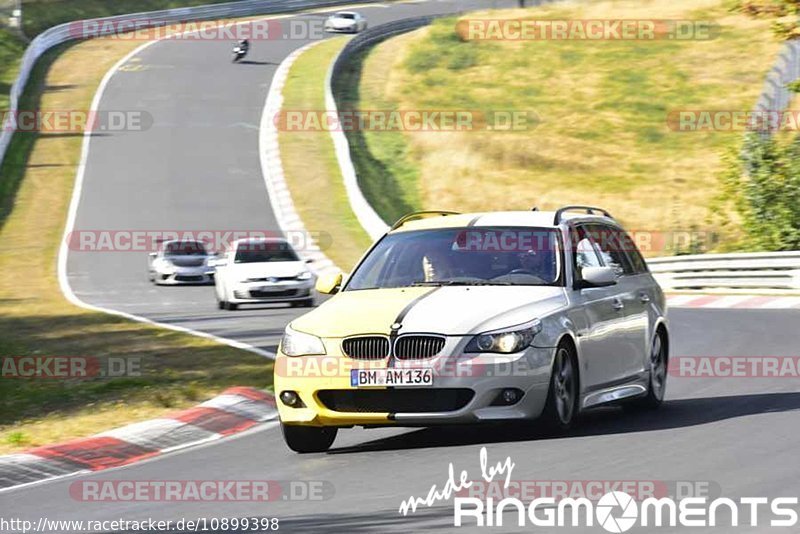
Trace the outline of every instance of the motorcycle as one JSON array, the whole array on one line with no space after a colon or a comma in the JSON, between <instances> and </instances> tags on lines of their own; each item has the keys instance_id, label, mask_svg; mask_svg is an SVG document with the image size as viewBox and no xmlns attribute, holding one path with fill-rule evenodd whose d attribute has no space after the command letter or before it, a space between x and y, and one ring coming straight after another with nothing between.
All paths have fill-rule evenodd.
<instances>
[{"instance_id":1,"label":"motorcycle","mask_svg":"<svg viewBox=\"0 0 800 534\"><path fill-rule=\"evenodd\" d=\"M232 62L235 63L239 61L245 57L247 55L248 51L240 46L237 45L233 50L233 57Z\"/></svg>"}]
</instances>

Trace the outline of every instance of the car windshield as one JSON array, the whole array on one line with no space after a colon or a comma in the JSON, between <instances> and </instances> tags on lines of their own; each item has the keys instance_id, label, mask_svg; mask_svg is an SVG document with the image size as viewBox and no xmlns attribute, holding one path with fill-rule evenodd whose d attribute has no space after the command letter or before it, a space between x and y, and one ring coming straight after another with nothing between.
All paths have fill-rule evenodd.
<instances>
[{"instance_id":1,"label":"car windshield","mask_svg":"<svg viewBox=\"0 0 800 534\"><path fill-rule=\"evenodd\" d=\"M164 252L166 256L203 256L207 255L207 250L202 242L190 241L183 241L179 242L171 242L166 244Z\"/></svg>"},{"instance_id":2,"label":"car windshield","mask_svg":"<svg viewBox=\"0 0 800 534\"><path fill-rule=\"evenodd\" d=\"M352 275L345 290L352 290L417 286L472 285L557 285L560 280L560 258L557 230L531 227L503 227L499 228L453 228L400 232L387 235L378 243Z\"/></svg>"},{"instance_id":3,"label":"car windshield","mask_svg":"<svg viewBox=\"0 0 800 534\"><path fill-rule=\"evenodd\" d=\"M285 242L245 242L238 245L235 258L234 263L252 263L275 262L284 262L299 261L298 256L289 243Z\"/></svg>"},{"instance_id":4,"label":"car windshield","mask_svg":"<svg viewBox=\"0 0 800 534\"><path fill-rule=\"evenodd\" d=\"M355 19L355 15L351 13L338 13L336 16L336 18L347 19Z\"/></svg>"}]
</instances>

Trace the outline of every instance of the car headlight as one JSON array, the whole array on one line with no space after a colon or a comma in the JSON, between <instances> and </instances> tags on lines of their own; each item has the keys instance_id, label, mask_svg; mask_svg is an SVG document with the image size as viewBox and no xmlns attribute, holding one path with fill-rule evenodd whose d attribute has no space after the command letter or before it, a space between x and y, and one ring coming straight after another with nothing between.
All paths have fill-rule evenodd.
<instances>
[{"instance_id":1,"label":"car headlight","mask_svg":"<svg viewBox=\"0 0 800 534\"><path fill-rule=\"evenodd\" d=\"M281 342L281 351L288 356L324 355L326 352L321 339L316 336L296 331L287 326Z\"/></svg>"},{"instance_id":2,"label":"car headlight","mask_svg":"<svg viewBox=\"0 0 800 534\"><path fill-rule=\"evenodd\" d=\"M171 272L175 270L175 266L172 262L165 258L160 258L155 260L153 264L154 268L161 271L166 272Z\"/></svg>"},{"instance_id":3,"label":"car headlight","mask_svg":"<svg viewBox=\"0 0 800 534\"><path fill-rule=\"evenodd\" d=\"M312 277L312 273L308 271L299 274L297 277L298 280L310 280Z\"/></svg>"},{"instance_id":4,"label":"car headlight","mask_svg":"<svg viewBox=\"0 0 800 534\"><path fill-rule=\"evenodd\" d=\"M530 346L533 341L535 335L542 331L541 321L537 319L529 323L501 331L486 332L478 335L472 338L465 349L465 353L496 353L509 354L519 352Z\"/></svg>"}]
</instances>

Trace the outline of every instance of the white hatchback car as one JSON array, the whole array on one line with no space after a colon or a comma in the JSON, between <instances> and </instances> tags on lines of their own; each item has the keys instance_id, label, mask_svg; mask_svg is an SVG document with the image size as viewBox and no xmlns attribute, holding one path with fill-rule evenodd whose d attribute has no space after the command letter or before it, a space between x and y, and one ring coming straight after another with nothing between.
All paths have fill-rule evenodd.
<instances>
[{"instance_id":1,"label":"white hatchback car","mask_svg":"<svg viewBox=\"0 0 800 534\"><path fill-rule=\"evenodd\" d=\"M326 19L324 26L325 32L357 33L367 28L367 22L365 18L357 12L342 11L335 13Z\"/></svg>"},{"instance_id":2,"label":"white hatchback car","mask_svg":"<svg viewBox=\"0 0 800 534\"><path fill-rule=\"evenodd\" d=\"M235 310L240 304L288 302L295 306L311 307L314 303L313 290L316 278L288 241L277 238L251 238L234 241L225 253L213 262L216 269L215 280L216 297L220 309Z\"/></svg>"}]
</instances>

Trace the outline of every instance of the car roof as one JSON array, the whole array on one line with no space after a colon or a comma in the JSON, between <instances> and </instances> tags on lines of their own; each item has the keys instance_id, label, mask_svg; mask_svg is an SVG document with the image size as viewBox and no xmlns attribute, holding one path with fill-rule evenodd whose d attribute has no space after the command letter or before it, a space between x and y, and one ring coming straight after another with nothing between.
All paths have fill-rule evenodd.
<instances>
[{"instance_id":1,"label":"car roof","mask_svg":"<svg viewBox=\"0 0 800 534\"><path fill-rule=\"evenodd\" d=\"M353 11L338 11L334 13L333 16L344 15L357 15L357 13Z\"/></svg>"},{"instance_id":2,"label":"car roof","mask_svg":"<svg viewBox=\"0 0 800 534\"><path fill-rule=\"evenodd\" d=\"M431 214L422 218L409 220L391 231L391 233L409 231L441 228L492 227L523 227L556 228L554 221L556 211L540 211L507 211L457 214ZM589 215L582 213L566 212L561 215L561 223L578 220L616 224L613 218L596 215Z\"/></svg>"}]
</instances>

